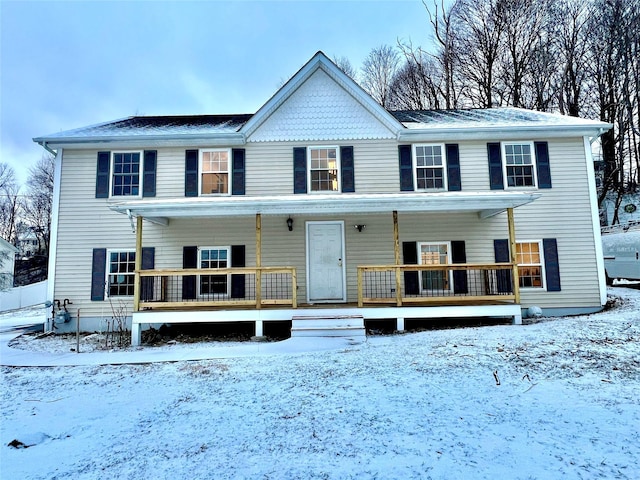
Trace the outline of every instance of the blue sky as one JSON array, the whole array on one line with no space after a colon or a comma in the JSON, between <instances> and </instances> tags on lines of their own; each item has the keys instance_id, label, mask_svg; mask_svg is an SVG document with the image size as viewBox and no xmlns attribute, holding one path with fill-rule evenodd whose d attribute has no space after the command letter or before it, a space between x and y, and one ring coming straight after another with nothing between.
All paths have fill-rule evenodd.
<instances>
[{"instance_id":1,"label":"blue sky","mask_svg":"<svg viewBox=\"0 0 640 480\"><path fill-rule=\"evenodd\" d=\"M15 167L20 182L25 182L29 166L37 162L44 150L32 142L33 137L134 115L253 113L319 49L330 57L347 57L357 69L371 49L384 44L396 45L398 39L411 40L414 45L428 45L430 37L428 17L421 0L369 1L184 1L0 1L0 160Z\"/></svg>"}]
</instances>

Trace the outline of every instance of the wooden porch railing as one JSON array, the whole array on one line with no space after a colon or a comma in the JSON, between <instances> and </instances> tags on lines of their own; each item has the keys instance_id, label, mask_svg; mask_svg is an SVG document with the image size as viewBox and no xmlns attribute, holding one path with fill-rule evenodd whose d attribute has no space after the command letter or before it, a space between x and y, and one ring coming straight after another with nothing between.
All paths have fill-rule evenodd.
<instances>
[{"instance_id":1,"label":"wooden porch railing","mask_svg":"<svg viewBox=\"0 0 640 480\"><path fill-rule=\"evenodd\" d=\"M397 306L423 304L519 303L518 289L514 284L514 265L510 263L495 263L489 264L409 265L357 266L358 306L362 307L366 304L392 304Z\"/></svg>"},{"instance_id":2,"label":"wooden porch railing","mask_svg":"<svg viewBox=\"0 0 640 480\"><path fill-rule=\"evenodd\" d=\"M145 309L192 307L227 307L246 306L258 309L270 305L285 305L297 309L297 276L295 267L244 267L240 268L208 269L175 269L141 270L135 272L136 292L134 299L134 311Z\"/></svg>"}]
</instances>

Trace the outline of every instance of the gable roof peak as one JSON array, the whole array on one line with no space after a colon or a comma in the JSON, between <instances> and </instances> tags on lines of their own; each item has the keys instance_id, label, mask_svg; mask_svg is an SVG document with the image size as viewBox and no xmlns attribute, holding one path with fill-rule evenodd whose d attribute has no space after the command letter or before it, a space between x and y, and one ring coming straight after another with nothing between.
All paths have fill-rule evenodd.
<instances>
[{"instance_id":1,"label":"gable roof peak","mask_svg":"<svg viewBox=\"0 0 640 480\"><path fill-rule=\"evenodd\" d=\"M288 99L320 68L342 88L392 132L396 134L405 127L398 120L379 104L352 79L339 68L323 51L319 50L264 104L240 130L247 139Z\"/></svg>"}]
</instances>

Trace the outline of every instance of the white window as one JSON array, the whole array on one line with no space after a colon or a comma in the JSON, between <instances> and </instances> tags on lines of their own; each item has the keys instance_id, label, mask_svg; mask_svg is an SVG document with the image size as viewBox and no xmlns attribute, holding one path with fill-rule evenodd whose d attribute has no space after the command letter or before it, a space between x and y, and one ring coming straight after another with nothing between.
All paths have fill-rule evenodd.
<instances>
[{"instance_id":1,"label":"white window","mask_svg":"<svg viewBox=\"0 0 640 480\"><path fill-rule=\"evenodd\" d=\"M535 156L532 142L503 142L502 147L503 169L507 187L515 188L530 187L537 187Z\"/></svg>"},{"instance_id":2,"label":"white window","mask_svg":"<svg viewBox=\"0 0 640 480\"><path fill-rule=\"evenodd\" d=\"M141 184L141 164L142 152L113 152L111 159L111 197L130 196L140 196L142 191Z\"/></svg>"},{"instance_id":3,"label":"white window","mask_svg":"<svg viewBox=\"0 0 640 480\"><path fill-rule=\"evenodd\" d=\"M199 187L200 194L205 195L220 194L229 194L229 179L230 149L207 149L205 150L200 150L200 164Z\"/></svg>"},{"instance_id":4,"label":"white window","mask_svg":"<svg viewBox=\"0 0 640 480\"><path fill-rule=\"evenodd\" d=\"M223 269L229 267L230 259L230 247L200 247L198 250L198 265L200 269ZM229 279L229 275L227 273L218 275L200 275L198 285L199 291L199 295L209 297L215 299L222 296L228 296L230 284Z\"/></svg>"},{"instance_id":5,"label":"white window","mask_svg":"<svg viewBox=\"0 0 640 480\"><path fill-rule=\"evenodd\" d=\"M308 147L309 183L309 192L340 192L339 168L340 169L339 149L336 147Z\"/></svg>"},{"instance_id":6,"label":"white window","mask_svg":"<svg viewBox=\"0 0 640 480\"><path fill-rule=\"evenodd\" d=\"M519 286L522 288L545 288L544 279L544 270L542 250L542 242L538 241L530 242L516 242L516 258L518 266L519 280Z\"/></svg>"},{"instance_id":7,"label":"white window","mask_svg":"<svg viewBox=\"0 0 640 480\"><path fill-rule=\"evenodd\" d=\"M108 251L107 258L107 266L106 270L107 274L107 292L109 297L120 296L134 296L135 268L135 251Z\"/></svg>"},{"instance_id":8,"label":"white window","mask_svg":"<svg viewBox=\"0 0 640 480\"><path fill-rule=\"evenodd\" d=\"M419 264L423 265L451 265L450 242L442 242L440 243L418 243ZM426 292L432 291L435 292L450 290L451 283L451 272L446 270L434 270L422 271L420 277L420 285L421 291Z\"/></svg>"},{"instance_id":9,"label":"white window","mask_svg":"<svg viewBox=\"0 0 640 480\"><path fill-rule=\"evenodd\" d=\"M447 190L446 167L446 162L443 144L426 144L424 145L414 145L414 156L414 173L416 190Z\"/></svg>"}]
</instances>

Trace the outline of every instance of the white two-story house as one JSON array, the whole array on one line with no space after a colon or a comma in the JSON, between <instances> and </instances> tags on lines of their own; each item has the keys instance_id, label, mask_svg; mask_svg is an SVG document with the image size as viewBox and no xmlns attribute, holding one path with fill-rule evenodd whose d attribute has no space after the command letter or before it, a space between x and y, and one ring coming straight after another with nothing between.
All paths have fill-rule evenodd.
<instances>
[{"instance_id":1,"label":"white two-story house","mask_svg":"<svg viewBox=\"0 0 640 480\"><path fill-rule=\"evenodd\" d=\"M512 108L439 111L386 111L320 51L254 114L133 117L40 137L33 140L57 154L50 262L50 300L67 298L82 312L82 329L93 330L111 314L111 304L125 305L133 319L135 343L139 325L180 322L254 321L256 335L263 334L265 322L332 314L395 320L400 331L413 319L452 317L511 317L517 324L530 306L540 307L545 314L575 314L601 310L606 296L590 142L611 126L601 122ZM59 329L75 329L75 311L70 322Z\"/></svg>"}]
</instances>

